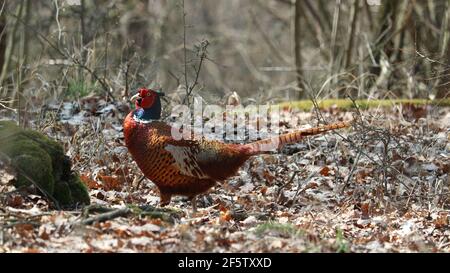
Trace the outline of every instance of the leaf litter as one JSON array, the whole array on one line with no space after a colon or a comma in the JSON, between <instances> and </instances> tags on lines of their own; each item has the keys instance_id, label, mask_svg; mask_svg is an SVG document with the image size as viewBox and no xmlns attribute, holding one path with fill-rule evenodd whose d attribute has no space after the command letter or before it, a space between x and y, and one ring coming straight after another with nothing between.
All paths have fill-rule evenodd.
<instances>
[{"instance_id":1,"label":"leaf litter","mask_svg":"<svg viewBox=\"0 0 450 273\"><path fill-rule=\"evenodd\" d=\"M142 210L139 206L158 206L158 189L147 179L141 180L142 174L127 152L123 142L121 122L130 109L121 105L108 104L100 99L93 98L80 103L64 103L62 107L54 107L59 116L58 122L42 130L63 143L83 181L90 190L93 211L86 213L84 208L62 211L53 210L45 199L26 190L15 189L11 184L16 175L4 161L0 161L0 252L332 252L450 252L449 205L450 136L448 119L450 112L448 108L438 108L419 116L396 109L366 110L362 113L363 121L350 129L306 139L301 143L287 146L279 153L254 157L248 161L237 175L198 199L199 213L193 214L189 201L177 196L166 211L155 213ZM299 119L299 125L316 124L315 114L290 110L282 113L281 119ZM85 224L80 224L85 219L121 209L127 209L121 216ZM348 120L352 113L335 110L322 114L326 121ZM293 130L287 126L282 131Z\"/></svg>"}]
</instances>

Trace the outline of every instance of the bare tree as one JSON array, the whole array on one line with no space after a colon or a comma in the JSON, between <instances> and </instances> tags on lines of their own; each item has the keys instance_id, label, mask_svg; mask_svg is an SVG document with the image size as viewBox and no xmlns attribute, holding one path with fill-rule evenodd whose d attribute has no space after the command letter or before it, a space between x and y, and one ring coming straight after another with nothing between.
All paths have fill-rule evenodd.
<instances>
[{"instance_id":1,"label":"bare tree","mask_svg":"<svg viewBox=\"0 0 450 273\"><path fill-rule=\"evenodd\" d=\"M296 71L296 79L298 91L298 97L305 97L304 92L305 92L304 85L304 77L302 71L302 64L301 35L302 34L301 27L302 0L296 0L295 4L294 25L294 51Z\"/></svg>"}]
</instances>

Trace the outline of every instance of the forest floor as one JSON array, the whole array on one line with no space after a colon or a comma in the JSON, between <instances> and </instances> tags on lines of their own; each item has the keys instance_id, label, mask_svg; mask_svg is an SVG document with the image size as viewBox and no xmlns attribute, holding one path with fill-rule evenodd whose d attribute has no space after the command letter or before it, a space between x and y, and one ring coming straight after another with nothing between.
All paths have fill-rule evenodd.
<instances>
[{"instance_id":1,"label":"forest floor","mask_svg":"<svg viewBox=\"0 0 450 273\"><path fill-rule=\"evenodd\" d=\"M0 176L0 252L439 252L450 252L449 212L450 208L450 108L406 105L365 110L358 114L359 123L352 128L309 138L301 143L285 147L280 153L257 156L248 161L237 175L198 198L198 212L193 215L190 203L181 197L175 197L166 209L150 209L158 206L159 198L156 186L146 179L139 183L142 174L131 159L123 142L121 123L129 109L125 106L113 106L95 97L76 103L68 103L48 108L43 118L30 123L35 127L63 143L77 170L90 189L91 207L61 211L53 210L48 202L38 195L16 191L9 183L11 178L4 169ZM282 114L285 119L299 118L298 128L318 124L315 112L287 111ZM330 122L351 119L354 113L329 107L321 112L324 119ZM139 206L148 205L149 210Z\"/></svg>"}]
</instances>

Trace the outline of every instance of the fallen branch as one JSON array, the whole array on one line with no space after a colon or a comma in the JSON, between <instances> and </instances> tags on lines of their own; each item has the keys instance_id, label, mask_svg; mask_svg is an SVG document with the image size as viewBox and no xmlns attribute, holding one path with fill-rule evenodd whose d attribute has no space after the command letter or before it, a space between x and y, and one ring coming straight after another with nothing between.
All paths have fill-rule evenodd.
<instances>
[{"instance_id":1,"label":"fallen branch","mask_svg":"<svg viewBox=\"0 0 450 273\"><path fill-rule=\"evenodd\" d=\"M115 219L115 218L128 216L130 214L140 215L152 218L157 218L170 223L174 223L176 218L178 218L180 212L175 211L169 208L159 208L149 205L135 206L131 206L123 208L116 209L108 207L97 205L92 205L84 208L82 214L82 218L78 223L82 225L90 225L97 222L102 222ZM99 214L94 216L88 217L89 213L93 212L103 212Z\"/></svg>"},{"instance_id":2,"label":"fallen branch","mask_svg":"<svg viewBox=\"0 0 450 273\"><path fill-rule=\"evenodd\" d=\"M83 225L90 225L97 222L102 222L114 219L119 217L126 216L132 212L133 211L129 208L121 208L108 212L104 213L85 219L80 222Z\"/></svg>"},{"instance_id":3,"label":"fallen branch","mask_svg":"<svg viewBox=\"0 0 450 273\"><path fill-rule=\"evenodd\" d=\"M159 208L149 205L143 205L136 208L141 211L138 211L138 214L144 216L149 217L153 219L160 219L166 222L173 223L171 224L175 223L175 220L180 218L181 214L184 214L184 212L178 211L168 208Z\"/></svg>"},{"instance_id":4,"label":"fallen branch","mask_svg":"<svg viewBox=\"0 0 450 273\"><path fill-rule=\"evenodd\" d=\"M92 204L94 205L89 205L84 207L81 212L81 217L84 218L88 218L90 213L102 213L111 212L115 210L114 208L98 205Z\"/></svg>"}]
</instances>

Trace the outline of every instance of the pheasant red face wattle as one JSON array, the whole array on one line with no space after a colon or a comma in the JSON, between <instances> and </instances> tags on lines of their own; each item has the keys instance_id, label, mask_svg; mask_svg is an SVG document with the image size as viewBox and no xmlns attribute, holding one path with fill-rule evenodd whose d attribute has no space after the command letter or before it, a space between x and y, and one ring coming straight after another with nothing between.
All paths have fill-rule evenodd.
<instances>
[{"instance_id":1,"label":"pheasant red face wattle","mask_svg":"<svg viewBox=\"0 0 450 273\"><path fill-rule=\"evenodd\" d=\"M152 107L155 102L156 98L159 94L154 91L150 89L142 88L140 89L139 89L138 93L131 98L131 100L136 100L135 105L136 103L136 108L148 108Z\"/></svg>"}]
</instances>

